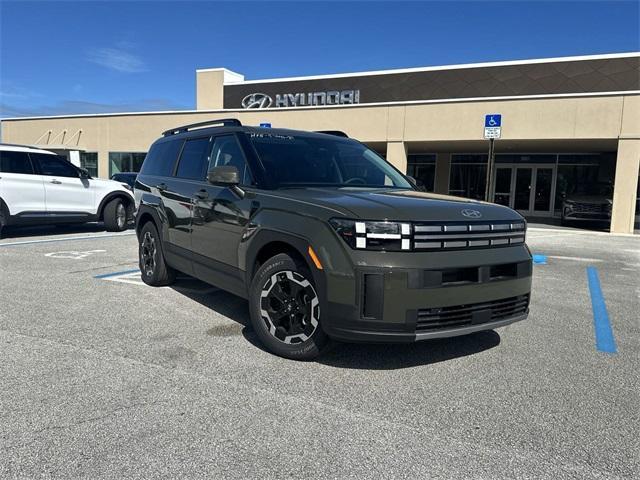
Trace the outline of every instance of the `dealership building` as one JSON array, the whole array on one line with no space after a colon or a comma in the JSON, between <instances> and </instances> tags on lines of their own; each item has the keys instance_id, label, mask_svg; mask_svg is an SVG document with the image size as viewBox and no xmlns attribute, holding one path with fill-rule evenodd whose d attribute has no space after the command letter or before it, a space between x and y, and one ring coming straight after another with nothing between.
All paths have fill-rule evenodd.
<instances>
[{"instance_id":1,"label":"dealership building","mask_svg":"<svg viewBox=\"0 0 640 480\"><path fill-rule=\"evenodd\" d=\"M489 199L513 207L529 218L560 219L566 198L611 198L607 207L611 212L611 232L631 233L640 213L639 197L640 143L640 52L629 53L444 66L246 81L243 75L221 67L196 70L196 106L194 110L76 115L2 119L2 142L33 145L66 154L71 161L88 169L94 176L107 177L120 171L138 171L150 144L169 128L217 118L238 118L242 123L305 130L339 130L369 145L402 171L416 178L428 191L484 200L489 142L484 136L486 115L501 119L500 138L495 141L495 161Z\"/></svg>"}]
</instances>

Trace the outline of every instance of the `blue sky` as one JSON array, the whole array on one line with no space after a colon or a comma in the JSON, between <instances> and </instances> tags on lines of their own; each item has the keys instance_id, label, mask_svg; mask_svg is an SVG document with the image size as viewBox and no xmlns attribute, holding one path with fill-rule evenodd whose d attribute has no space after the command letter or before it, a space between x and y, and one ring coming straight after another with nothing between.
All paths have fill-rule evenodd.
<instances>
[{"instance_id":1,"label":"blue sky","mask_svg":"<svg viewBox=\"0 0 640 480\"><path fill-rule=\"evenodd\" d=\"M634 51L640 50L639 7L638 1L474 2L174 2L37 2L0 0L0 117L195 108L195 68L226 67L253 79L475 62Z\"/></svg>"}]
</instances>

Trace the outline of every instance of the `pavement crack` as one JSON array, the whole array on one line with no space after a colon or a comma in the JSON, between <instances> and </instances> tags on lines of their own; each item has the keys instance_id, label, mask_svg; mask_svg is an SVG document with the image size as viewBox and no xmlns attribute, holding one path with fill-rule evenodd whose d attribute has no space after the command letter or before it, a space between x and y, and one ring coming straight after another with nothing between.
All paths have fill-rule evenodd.
<instances>
[{"instance_id":1,"label":"pavement crack","mask_svg":"<svg viewBox=\"0 0 640 480\"><path fill-rule=\"evenodd\" d=\"M53 425L29 432L30 435L38 436L43 433L54 431L70 429L89 423L98 422L111 417L115 416L121 412L141 407L151 407L163 403L168 403L164 399L151 402L139 402L128 405L121 406L101 415L94 416L86 418L73 422L61 425ZM10 445L2 448L2 451L6 451L17 448L29 447L39 439L34 437L33 439L25 443Z\"/></svg>"}]
</instances>

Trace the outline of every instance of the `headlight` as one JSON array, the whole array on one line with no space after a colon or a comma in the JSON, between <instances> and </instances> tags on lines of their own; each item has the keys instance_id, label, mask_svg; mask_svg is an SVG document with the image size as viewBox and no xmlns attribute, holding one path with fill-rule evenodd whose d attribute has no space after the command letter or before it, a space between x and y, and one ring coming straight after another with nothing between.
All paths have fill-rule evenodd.
<instances>
[{"instance_id":1,"label":"headlight","mask_svg":"<svg viewBox=\"0 0 640 480\"><path fill-rule=\"evenodd\" d=\"M381 221L370 221L335 219L331 219L330 224L350 247L356 249L397 251L410 249L411 227L410 223L405 223Z\"/></svg>"}]
</instances>

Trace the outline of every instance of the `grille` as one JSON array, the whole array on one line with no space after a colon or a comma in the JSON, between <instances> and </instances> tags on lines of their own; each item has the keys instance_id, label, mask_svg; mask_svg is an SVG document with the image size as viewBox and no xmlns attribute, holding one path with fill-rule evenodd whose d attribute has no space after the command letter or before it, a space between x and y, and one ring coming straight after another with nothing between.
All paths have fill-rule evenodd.
<instances>
[{"instance_id":1,"label":"grille","mask_svg":"<svg viewBox=\"0 0 640 480\"><path fill-rule=\"evenodd\" d=\"M527 312L529 301L529 294L487 302L464 305L418 310L416 333L445 329L456 328L502 320L517 316Z\"/></svg>"},{"instance_id":2,"label":"grille","mask_svg":"<svg viewBox=\"0 0 640 480\"><path fill-rule=\"evenodd\" d=\"M607 205L603 204L591 203L574 203L576 204L571 204L571 208L573 212L578 213L607 213L608 209Z\"/></svg>"},{"instance_id":3,"label":"grille","mask_svg":"<svg viewBox=\"0 0 640 480\"><path fill-rule=\"evenodd\" d=\"M414 224L413 244L414 250L447 250L465 248L480 248L504 246L525 243L525 222L477 222L479 223L433 224Z\"/></svg>"}]
</instances>

